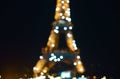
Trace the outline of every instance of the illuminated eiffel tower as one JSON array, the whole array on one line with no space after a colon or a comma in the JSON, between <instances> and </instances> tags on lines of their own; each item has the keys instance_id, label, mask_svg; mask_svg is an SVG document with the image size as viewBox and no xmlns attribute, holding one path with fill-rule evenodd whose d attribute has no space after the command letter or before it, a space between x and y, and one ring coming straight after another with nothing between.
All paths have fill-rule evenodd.
<instances>
[{"instance_id":1,"label":"illuminated eiffel tower","mask_svg":"<svg viewBox=\"0 0 120 79\"><path fill-rule=\"evenodd\" d=\"M80 51L77 46L73 36L72 29L73 29L73 25L71 21L70 11L70 7L69 5L70 1L68 0L57 0L57 3L55 13L55 18L54 16L55 21L52 24L52 29L50 35L48 39L47 46L44 48L42 48L42 54L44 55L40 56L40 60L37 63L33 69L34 75L34 76L45 75L50 73L51 72L64 71L65 69L65 71L69 70L70 72L70 70L79 73L83 73L85 70L82 63L79 55ZM69 67L64 68L65 64L69 65L67 66ZM63 38L64 40L66 42L63 42ZM59 66L54 66L57 64Z\"/></svg>"}]
</instances>

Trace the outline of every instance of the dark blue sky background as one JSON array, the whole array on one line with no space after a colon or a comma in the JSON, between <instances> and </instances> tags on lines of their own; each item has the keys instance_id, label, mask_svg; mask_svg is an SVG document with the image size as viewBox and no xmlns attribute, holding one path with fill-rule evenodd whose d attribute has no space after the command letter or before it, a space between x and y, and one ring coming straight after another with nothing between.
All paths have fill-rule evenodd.
<instances>
[{"instance_id":1,"label":"dark blue sky background","mask_svg":"<svg viewBox=\"0 0 120 79\"><path fill-rule=\"evenodd\" d=\"M54 14L55 10L56 0L7 0L9 1L5 0L4 1L0 1L0 73L4 72L4 73L12 71L19 73L30 72L35 64L39 58L39 55L41 55L41 48L46 46L47 41L51 28L51 24L54 20ZM120 50L119 51L120 47L119 29L120 23L119 16L120 18L119 6L118 2L117 2L110 0L71 0L71 13L72 21L75 27L74 26L73 32L78 45L81 50L81 57L83 62L85 66L88 70L89 73L93 67L96 73L97 71L101 72L116 76L120 72L118 71L120 60L119 56Z\"/></svg>"}]
</instances>

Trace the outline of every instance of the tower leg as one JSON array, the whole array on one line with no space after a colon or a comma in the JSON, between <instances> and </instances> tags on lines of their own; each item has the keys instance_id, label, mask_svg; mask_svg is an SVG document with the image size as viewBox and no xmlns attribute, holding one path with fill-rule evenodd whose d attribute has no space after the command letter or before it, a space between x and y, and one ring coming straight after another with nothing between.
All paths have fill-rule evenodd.
<instances>
[{"instance_id":1,"label":"tower leg","mask_svg":"<svg viewBox=\"0 0 120 79\"><path fill-rule=\"evenodd\" d=\"M39 74L42 70L45 64L46 64L46 60L44 59L40 59L42 60L39 60L33 69L34 76L33 74L34 78L35 77L39 76Z\"/></svg>"}]
</instances>

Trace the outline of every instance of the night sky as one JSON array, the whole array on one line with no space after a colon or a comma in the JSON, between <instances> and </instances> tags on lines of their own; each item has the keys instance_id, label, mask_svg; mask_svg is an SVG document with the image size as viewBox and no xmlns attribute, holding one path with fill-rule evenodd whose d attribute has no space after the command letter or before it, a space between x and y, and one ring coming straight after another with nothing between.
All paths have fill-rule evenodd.
<instances>
[{"instance_id":1,"label":"night sky","mask_svg":"<svg viewBox=\"0 0 120 79\"><path fill-rule=\"evenodd\" d=\"M50 33L51 28L51 24L54 20L54 19L56 0L8 0L4 0L0 1L0 74L5 74L3 75L15 73L20 75L26 73L30 73L31 75L32 69L32 68L36 63L39 58L39 55L41 55L41 48L46 46L47 40ZM84 64L88 73L106 74L112 76L118 76L120 73L118 70L120 66L120 59L119 55L120 51L120 32L119 28L120 24L120 20L119 3L111 0L71 0L71 13L72 21L74 25L73 33L76 40L78 46L81 50L81 57Z\"/></svg>"}]
</instances>

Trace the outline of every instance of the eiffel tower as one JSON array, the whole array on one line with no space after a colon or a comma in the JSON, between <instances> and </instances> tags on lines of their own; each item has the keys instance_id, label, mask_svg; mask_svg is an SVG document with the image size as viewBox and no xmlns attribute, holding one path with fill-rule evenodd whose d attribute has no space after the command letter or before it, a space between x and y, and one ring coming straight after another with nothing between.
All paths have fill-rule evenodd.
<instances>
[{"instance_id":1,"label":"eiffel tower","mask_svg":"<svg viewBox=\"0 0 120 79\"><path fill-rule=\"evenodd\" d=\"M85 70L82 63L79 55L80 51L81 50L77 47L76 42L73 35L72 30L73 29L73 25L71 21L70 10L70 4L69 6L70 1L68 0L57 0L56 5L54 20L54 22L52 24L52 29L49 37L48 40L47 44L45 48L42 48L42 54L44 55L40 56L40 60L37 63L33 68L33 72L35 77L42 75L45 75L51 73L55 73L63 71L68 71L68 70L73 72L82 73L85 71Z\"/></svg>"}]
</instances>

